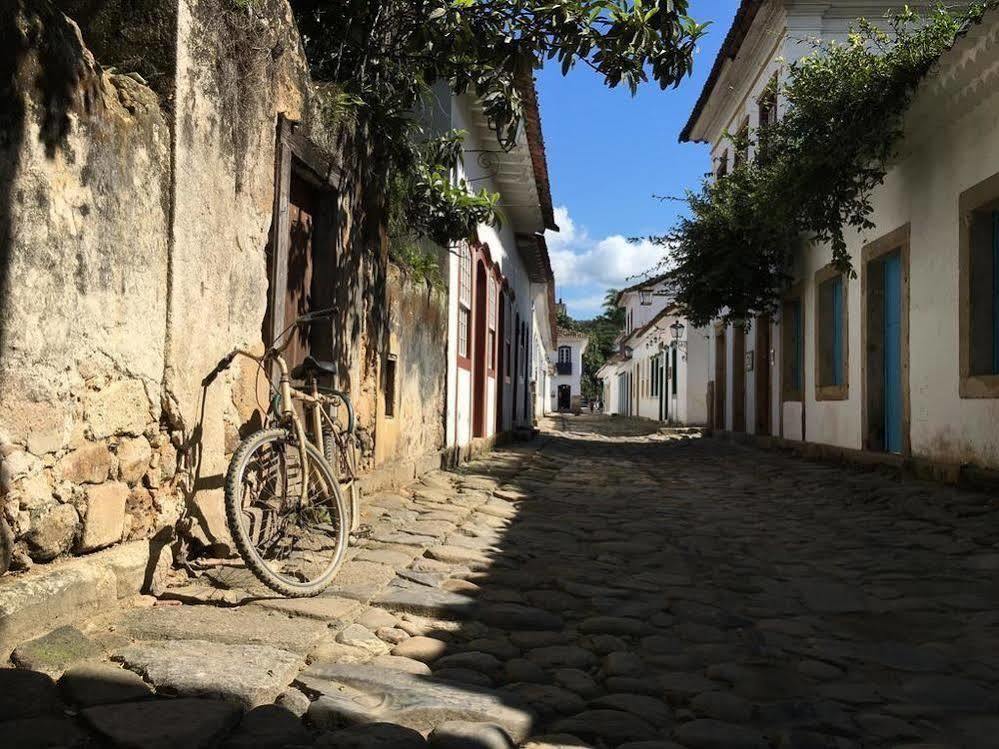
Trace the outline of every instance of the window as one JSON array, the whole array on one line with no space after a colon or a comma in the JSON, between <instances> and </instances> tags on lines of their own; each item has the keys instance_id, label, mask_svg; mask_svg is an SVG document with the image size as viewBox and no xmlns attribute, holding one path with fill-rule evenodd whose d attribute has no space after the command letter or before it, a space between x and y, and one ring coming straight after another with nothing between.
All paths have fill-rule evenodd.
<instances>
[{"instance_id":1,"label":"window","mask_svg":"<svg viewBox=\"0 0 999 749\"><path fill-rule=\"evenodd\" d=\"M960 345L961 365L960 396L966 398L999 398L999 174L960 195L961 214L960 261L961 295L960 306Z\"/></svg>"},{"instance_id":2,"label":"window","mask_svg":"<svg viewBox=\"0 0 999 749\"><path fill-rule=\"evenodd\" d=\"M797 296L788 298L783 305L782 323L783 341L782 351L783 365L783 393L785 401L799 401L803 399L804 383L803 354L804 345L803 341L804 325L802 303L799 291Z\"/></svg>"},{"instance_id":3,"label":"window","mask_svg":"<svg viewBox=\"0 0 999 749\"><path fill-rule=\"evenodd\" d=\"M847 285L843 274L830 265L815 273L816 303L816 396L817 400L845 399L848 395L847 386L848 363L847 350L847 307L846 303Z\"/></svg>"},{"instance_id":4,"label":"window","mask_svg":"<svg viewBox=\"0 0 999 749\"><path fill-rule=\"evenodd\" d=\"M568 346L560 346L558 349L558 363L569 363L571 360L571 348Z\"/></svg>"},{"instance_id":5,"label":"window","mask_svg":"<svg viewBox=\"0 0 999 749\"><path fill-rule=\"evenodd\" d=\"M726 149L718 159L718 165L715 172L716 178L721 178L727 175L728 171L728 152Z\"/></svg>"},{"instance_id":6,"label":"window","mask_svg":"<svg viewBox=\"0 0 999 749\"><path fill-rule=\"evenodd\" d=\"M677 362L677 349L675 345L672 350L671 380L671 387L673 396L677 394L677 381L678 377Z\"/></svg>"},{"instance_id":7,"label":"window","mask_svg":"<svg viewBox=\"0 0 999 749\"><path fill-rule=\"evenodd\" d=\"M738 130L735 136L735 141L734 166L737 168L748 160L749 146L749 120L748 115L743 121Z\"/></svg>"},{"instance_id":8,"label":"window","mask_svg":"<svg viewBox=\"0 0 999 749\"><path fill-rule=\"evenodd\" d=\"M384 384L383 388L385 405L384 412L386 417L391 418L395 416L396 386L397 366L397 355L393 354L389 354L386 359L384 370Z\"/></svg>"},{"instance_id":9,"label":"window","mask_svg":"<svg viewBox=\"0 0 999 749\"><path fill-rule=\"evenodd\" d=\"M660 394L661 386L660 380L661 370L661 355L655 355L650 360L651 394L654 398Z\"/></svg>"},{"instance_id":10,"label":"window","mask_svg":"<svg viewBox=\"0 0 999 749\"><path fill-rule=\"evenodd\" d=\"M472 261L470 248L464 244L459 246L458 311L458 356L462 358L469 358L469 337L471 310L471 283Z\"/></svg>"},{"instance_id":11,"label":"window","mask_svg":"<svg viewBox=\"0 0 999 749\"><path fill-rule=\"evenodd\" d=\"M758 159L765 162L767 158L767 127L777 122L777 87L778 83L777 74L775 73L762 93L758 101L758 114L759 118L758 133Z\"/></svg>"}]
</instances>

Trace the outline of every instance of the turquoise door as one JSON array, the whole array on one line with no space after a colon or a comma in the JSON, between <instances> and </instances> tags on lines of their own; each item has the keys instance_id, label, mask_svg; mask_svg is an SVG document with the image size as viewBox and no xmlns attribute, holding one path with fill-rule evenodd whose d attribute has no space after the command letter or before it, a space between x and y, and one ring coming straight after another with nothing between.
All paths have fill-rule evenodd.
<instances>
[{"instance_id":1,"label":"turquoise door","mask_svg":"<svg viewBox=\"0 0 999 749\"><path fill-rule=\"evenodd\" d=\"M901 453L903 445L903 393L902 370L902 286L900 255L896 252L886 257L884 261L884 447L886 452Z\"/></svg>"}]
</instances>

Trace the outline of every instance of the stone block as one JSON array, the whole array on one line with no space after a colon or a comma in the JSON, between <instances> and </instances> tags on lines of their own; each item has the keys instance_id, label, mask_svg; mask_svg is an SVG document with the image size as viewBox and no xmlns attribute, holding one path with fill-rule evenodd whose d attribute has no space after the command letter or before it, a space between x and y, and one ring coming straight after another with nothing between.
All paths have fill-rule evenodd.
<instances>
[{"instance_id":1,"label":"stone block","mask_svg":"<svg viewBox=\"0 0 999 749\"><path fill-rule=\"evenodd\" d=\"M120 481L87 488L87 509L82 537L79 548L80 552L89 552L108 546L121 540L124 527L125 506L130 493L128 486Z\"/></svg>"},{"instance_id":2,"label":"stone block","mask_svg":"<svg viewBox=\"0 0 999 749\"><path fill-rule=\"evenodd\" d=\"M100 439L120 434L138 436L142 434L151 418L149 402L143 383L138 380L123 380L112 383L100 390L87 392L84 398L84 415L93 437Z\"/></svg>"},{"instance_id":3,"label":"stone block","mask_svg":"<svg viewBox=\"0 0 999 749\"><path fill-rule=\"evenodd\" d=\"M103 655L103 650L99 645L72 626L62 626L43 636L21 644L13 652L11 660L20 667L53 675L59 675L70 666L78 662Z\"/></svg>"},{"instance_id":4,"label":"stone block","mask_svg":"<svg viewBox=\"0 0 999 749\"><path fill-rule=\"evenodd\" d=\"M105 481L114 468L114 457L104 442L88 443L68 453L59 460L56 465L56 474L64 480L79 484L87 483L92 484L97 484Z\"/></svg>"},{"instance_id":5,"label":"stone block","mask_svg":"<svg viewBox=\"0 0 999 749\"><path fill-rule=\"evenodd\" d=\"M118 446L117 453L119 468L119 476L121 480L129 484L134 484L140 481L147 471L152 455L152 450L147 440L143 436L124 440Z\"/></svg>"},{"instance_id":6,"label":"stone block","mask_svg":"<svg viewBox=\"0 0 999 749\"><path fill-rule=\"evenodd\" d=\"M119 747L151 749L174 749L179 746L188 749L200 749L216 745L220 738L238 724L241 712L237 706L213 700L181 698L181 699L144 701L121 704L96 706L83 710L81 715L92 727Z\"/></svg>"},{"instance_id":7,"label":"stone block","mask_svg":"<svg viewBox=\"0 0 999 749\"><path fill-rule=\"evenodd\" d=\"M17 644L60 626L94 614L113 606L117 599L117 582L113 572L97 559L74 560L34 569L28 574L4 580L0 588L0 657L6 657Z\"/></svg>"},{"instance_id":8,"label":"stone block","mask_svg":"<svg viewBox=\"0 0 999 749\"><path fill-rule=\"evenodd\" d=\"M66 552L72 547L79 523L79 517L75 508L68 504L54 506L48 511L33 519L31 529L25 538L30 556L35 561L49 561Z\"/></svg>"}]
</instances>

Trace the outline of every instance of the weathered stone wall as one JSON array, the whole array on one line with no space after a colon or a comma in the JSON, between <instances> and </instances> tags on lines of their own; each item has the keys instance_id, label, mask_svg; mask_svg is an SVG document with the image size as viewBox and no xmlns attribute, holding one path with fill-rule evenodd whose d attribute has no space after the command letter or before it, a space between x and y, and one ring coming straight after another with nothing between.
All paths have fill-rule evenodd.
<instances>
[{"instance_id":1,"label":"weathered stone wall","mask_svg":"<svg viewBox=\"0 0 999 749\"><path fill-rule=\"evenodd\" d=\"M77 27L47 3L6 3L0 18L0 102L0 328L0 484L1 506L18 540L14 563L22 567L69 552L88 552L128 538L144 537L177 519L177 507L157 488L171 475L176 453L159 429L166 314L170 164L170 131L154 92L131 77L101 70L85 47Z\"/></svg>"},{"instance_id":2,"label":"weathered stone wall","mask_svg":"<svg viewBox=\"0 0 999 749\"><path fill-rule=\"evenodd\" d=\"M447 367L446 349L447 327L447 293L419 279L411 277L392 264L388 274L389 334L381 364L383 381L378 404L379 417L375 435L375 466L386 473L386 481L394 478L392 471L397 471L400 478L412 478L434 462L440 465L440 454L445 445L444 421ZM386 396L390 389L385 387L386 359L395 355L394 413L390 416Z\"/></svg>"},{"instance_id":3,"label":"weathered stone wall","mask_svg":"<svg viewBox=\"0 0 999 749\"><path fill-rule=\"evenodd\" d=\"M381 191L366 184L369 154L363 132L317 119L314 90L287 0L258 0L252 14L225 0L43 0L0 0L18 5L17 24L0 15L0 89L10 78L13 107L0 111L0 458L2 509L15 530L18 565L95 550L127 539L172 538L174 528L198 550L224 554L232 549L224 522L222 488L229 457L243 436L260 425L266 385L251 362L240 362L206 389L200 383L221 357L236 347L262 351L268 292L267 262L274 207L277 124L280 116L303 123L303 131L337 156L343 175L335 204L339 233L330 288L338 315L332 326L332 354L358 410L363 470L410 461L408 471L443 445L444 295L396 275L389 280ZM399 354L398 416L386 421L380 387L381 363L389 351ZM99 62L120 72L102 70L87 47L100 51ZM82 31L59 10L80 19Z\"/></svg>"}]
</instances>

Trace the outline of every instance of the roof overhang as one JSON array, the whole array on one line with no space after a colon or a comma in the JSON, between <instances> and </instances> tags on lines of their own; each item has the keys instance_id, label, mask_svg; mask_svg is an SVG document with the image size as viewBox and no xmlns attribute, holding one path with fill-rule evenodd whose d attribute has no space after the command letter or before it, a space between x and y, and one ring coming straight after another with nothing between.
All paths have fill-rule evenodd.
<instances>
[{"instance_id":1,"label":"roof overhang","mask_svg":"<svg viewBox=\"0 0 999 749\"><path fill-rule=\"evenodd\" d=\"M516 85L522 104L522 121L513 147L507 150L501 147L479 100L472 96L468 98L471 122L481 143L492 144L479 157L492 178L495 188L501 195L501 210L506 220L517 234L540 234L547 230L557 231L559 226L555 222L545 148L541 128L540 113L533 75L527 74L518 78Z\"/></svg>"},{"instance_id":2,"label":"roof overhang","mask_svg":"<svg viewBox=\"0 0 999 749\"><path fill-rule=\"evenodd\" d=\"M688 120L679 137L680 142L690 142L694 131L727 63L736 57L757 15L766 0L741 0L731 26L718 52L707 79ZM694 137L694 141L699 142L704 139Z\"/></svg>"}]
</instances>

